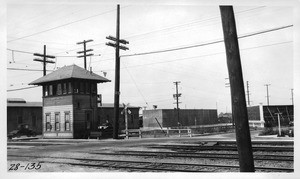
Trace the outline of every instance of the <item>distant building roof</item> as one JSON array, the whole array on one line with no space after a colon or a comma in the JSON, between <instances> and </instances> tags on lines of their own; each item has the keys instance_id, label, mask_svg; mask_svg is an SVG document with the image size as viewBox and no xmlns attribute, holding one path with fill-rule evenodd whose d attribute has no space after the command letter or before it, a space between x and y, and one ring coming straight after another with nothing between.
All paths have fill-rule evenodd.
<instances>
[{"instance_id":1,"label":"distant building roof","mask_svg":"<svg viewBox=\"0 0 300 179\"><path fill-rule=\"evenodd\" d=\"M98 103L98 107L105 108L114 108L114 104L112 103L102 103L101 107ZM130 106L129 104L128 108L139 108L141 107L134 106ZM123 104L119 104L119 107L122 108L123 108Z\"/></svg>"},{"instance_id":2,"label":"distant building roof","mask_svg":"<svg viewBox=\"0 0 300 179\"><path fill-rule=\"evenodd\" d=\"M26 101L24 99L20 98L8 98L7 101L7 103L26 103Z\"/></svg>"},{"instance_id":3,"label":"distant building roof","mask_svg":"<svg viewBox=\"0 0 300 179\"><path fill-rule=\"evenodd\" d=\"M31 85L39 85L44 83L66 79L72 79L70 78L76 79L80 79L91 80L96 81L100 83L106 82L110 82L111 81L107 79L94 73L84 69L78 66L73 64L74 65L66 66L65 66L53 72L34 81L28 84Z\"/></svg>"},{"instance_id":4,"label":"distant building roof","mask_svg":"<svg viewBox=\"0 0 300 179\"><path fill-rule=\"evenodd\" d=\"M20 98L8 98L7 101L7 107L42 107L42 102L26 102L24 99Z\"/></svg>"}]
</instances>

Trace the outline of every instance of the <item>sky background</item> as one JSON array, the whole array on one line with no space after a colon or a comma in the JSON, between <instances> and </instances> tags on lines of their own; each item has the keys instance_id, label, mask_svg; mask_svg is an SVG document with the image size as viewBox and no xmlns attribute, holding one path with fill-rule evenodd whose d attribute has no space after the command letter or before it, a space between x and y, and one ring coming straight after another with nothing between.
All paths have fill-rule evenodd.
<instances>
[{"instance_id":1,"label":"sky background","mask_svg":"<svg viewBox=\"0 0 300 179\"><path fill-rule=\"evenodd\" d=\"M121 51L121 64L120 103L129 103L135 106L145 106L151 110L155 104L160 108L172 108L176 106L173 96L176 89L173 82L180 81L179 90L182 94L180 108L185 109L218 109L218 112L231 112L230 88L226 87L228 75L224 42L168 52L141 55L137 54L209 43L223 39L222 27L219 6L163 5L140 5L128 4L121 4L120 31L121 38L129 41L129 51ZM114 48L105 45L108 35L116 36L116 4L66 4L62 3L46 4L18 4L7 4L6 14L7 18L7 98L22 98L28 101L42 101L42 87L15 91L11 90L30 87L29 83L42 76L42 71L28 71L33 70L42 70L42 63L33 61L33 53L43 53L43 45L47 45L47 54L56 56L55 64L47 64L47 70L55 70L62 66L75 64L83 68L83 58L76 58L76 52L84 50L82 46L75 43L93 38L94 42L87 43L87 48L93 48L95 56L87 59L87 66L92 68L94 72L102 76L106 73L106 78L111 79L111 83L98 84L98 93L103 95L103 103L113 103L114 91L114 55ZM294 26L282 29L239 39L240 52L245 86L248 80L251 105L267 104L265 84L269 84L270 105L291 105L291 90L293 86L293 38ZM234 6L238 36L250 34L286 26L293 25L293 8L288 6L255 5L257 6ZM11 70L15 68L24 70Z\"/></svg>"}]
</instances>

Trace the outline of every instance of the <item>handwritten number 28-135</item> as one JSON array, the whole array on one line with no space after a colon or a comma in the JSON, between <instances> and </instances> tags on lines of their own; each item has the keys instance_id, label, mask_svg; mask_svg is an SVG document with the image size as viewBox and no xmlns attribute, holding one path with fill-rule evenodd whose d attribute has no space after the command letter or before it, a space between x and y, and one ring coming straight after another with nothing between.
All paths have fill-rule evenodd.
<instances>
[{"instance_id":1,"label":"handwritten number 28-135","mask_svg":"<svg viewBox=\"0 0 300 179\"><path fill-rule=\"evenodd\" d=\"M15 170L15 171L19 169L23 169L24 167L24 170L28 170L26 169L31 170L35 169L37 170L41 168L41 166L39 162L37 163L29 163L26 165L20 165L20 163L14 164L10 164L10 165L9 171Z\"/></svg>"}]
</instances>

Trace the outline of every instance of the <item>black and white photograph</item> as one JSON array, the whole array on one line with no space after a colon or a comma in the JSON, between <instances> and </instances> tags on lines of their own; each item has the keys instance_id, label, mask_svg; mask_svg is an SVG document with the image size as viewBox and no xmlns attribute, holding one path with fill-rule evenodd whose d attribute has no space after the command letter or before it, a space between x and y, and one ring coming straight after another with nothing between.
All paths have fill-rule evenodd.
<instances>
[{"instance_id":1,"label":"black and white photograph","mask_svg":"<svg viewBox=\"0 0 300 179\"><path fill-rule=\"evenodd\" d=\"M227 178L253 177L266 178L296 178L297 158L297 151L294 122L299 114L296 109L299 80L299 34L300 2L296 0L280 1L243 1L239 3L232 1L138 1L131 0L95 1L91 0L57 1L28 0L30 1L8 0L1 4L1 33L3 49L2 70L1 75L3 79L1 111L4 149L3 155L5 160L1 161L6 178L50 178L57 177L125 178L129 177L162 178L206 178L210 177Z\"/></svg>"}]
</instances>

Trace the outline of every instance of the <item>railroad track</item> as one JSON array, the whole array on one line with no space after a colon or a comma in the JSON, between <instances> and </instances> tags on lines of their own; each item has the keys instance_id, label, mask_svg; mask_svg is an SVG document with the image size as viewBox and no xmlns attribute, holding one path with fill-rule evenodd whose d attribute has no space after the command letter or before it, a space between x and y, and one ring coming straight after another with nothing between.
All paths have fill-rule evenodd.
<instances>
[{"instance_id":1,"label":"railroad track","mask_svg":"<svg viewBox=\"0 0 300 179\"><path fill-rule=\"evenodd\" d=\"M212 146L198 145L199 146L193 145L153 145L148 147L152 148L161 149L186 150L204 151L205 150L222 150L233 151L237 151L237 146L224 146L216 145ZM252 149L254 151L273 151L288 152L292 152L294 151L294 147L280 146L253 146Z\"/></svg>"},{"instance_id":2,"label":"railroad track","mask_svg":"<svg viewBox=\"0 0 300 179\"><path fill-rule=\"evenodd\" d=\"M219 159L239 159L239 158L238 154L232 154L212 153L198 153L178 152L159 152L139 151L120 151L116 152L109 152L111 153L105 152L91 152L90 154L108 155L131 156L155 157L164 157L183 158L198 158ZM294 155L254 155L254 160L259 160L278 161L294 161L293 156Z\"/></svg>"},{"instance_id":3,"label":"railroad track","mask_svg":"<svg viewBox=\"0 0 300 179\"><path fill-rule=\"evenodd\" d=\"M253 141L251 142L252 146L257 145L271 145L275 146L273 145L284 146L293 146L294 144L294 142L292 141ZM199 144L212 143L218 143L220 145L235 145L236 147L236 141L216 141L218 142L214 141L203 141L201 142L195 142L192 144L197 144L201 145ZM190 142L189 144L191 144Z\"/></svg>"},{"instance_id":4,"label":"railroad track","mask_svg":"<svg viewBox=\"0 0 300 179\"><path fill-rule=\"evenodd\" d=\"M132 171L153 171L176 172L213 172L211 171L218 172L222 172L222 169L228 169L233 172L239 172L239 166L235 165L222 165L206 164L188 163L166 162L158 162L127 160L111 160L95 159L87 158L65 157L61 157L39 156L13 155L8 155L8 157L18 157L16 158L24 157L38 159L40 163L51 163L71 165L88 167L103 168L109 168L122 169ZM269 167L255 167L255 171L272 172L293 172L294 169L289 168L285 168L279 167L281 168ZM74 160L72 161L54 161L56 160ZM46 159L53 159L50 161L44 160Z\"/></svg>"}]
</instances>

